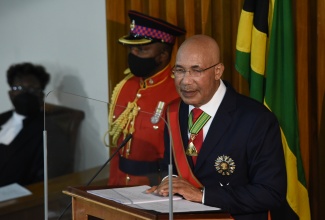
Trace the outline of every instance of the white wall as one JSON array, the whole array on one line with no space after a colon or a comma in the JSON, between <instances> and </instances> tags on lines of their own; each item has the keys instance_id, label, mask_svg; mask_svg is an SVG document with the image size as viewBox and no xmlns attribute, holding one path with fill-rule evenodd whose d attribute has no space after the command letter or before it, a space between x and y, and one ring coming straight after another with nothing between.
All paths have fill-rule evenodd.
<instances>
[{"instance_id":1,"label":"white wall","mask_svg":"<svg viewBox=\"0 0 325 220\"><path fill-rule=\"evenodd\" d=\"M51 75L51 80L45 91L59 90L107 102L108 96L106 27L105 0L0 0L0 113L12 108L7 93L9 89L6 80L6 71L11 64L28 61L43 65ZM107 118L106 107L105 103L89 100L83 103L65 98L66 95L61 95L55 99L60 104L68 105L74 108L81 108L85 111L86 117L82 124L80 134L84 139L79 142L76 165L81 168L103 164L107 158L108 152L102 143L102 137L107 128L107 120L101 117ZM55 95L55 93L50 93L48 100ZM92 157L86 157L91 153Z\"/></svg>"}]
</instances>

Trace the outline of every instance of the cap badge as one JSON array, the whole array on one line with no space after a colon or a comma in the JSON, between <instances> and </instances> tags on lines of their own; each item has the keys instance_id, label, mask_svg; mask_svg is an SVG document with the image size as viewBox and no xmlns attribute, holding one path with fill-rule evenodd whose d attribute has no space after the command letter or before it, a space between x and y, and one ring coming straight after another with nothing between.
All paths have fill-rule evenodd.
<instances>
[{"instance_id":1,"label":"cap badge","mask_svg":"<svg viewBox=\"0 0 325 220\"><path fill-rule=\"evenodd\" d=\"M131 20L133 21L131 22L130 27L131 31L133 31L135 27L135 20Z\"/></svg>"},{"instance_id":2,"label":"cap badge","mask_svg":"<svg viewBox=\"0 0 325 220\"><path fill-rule=\"evenodd\" d=\"M235 168L235 163L232 158L231 158L228 156L222 155L224 156L218 156L216 160L215 161L215 165L214 165L218 173L222 174L223 175L230 175L234 172Z\"/></svg>"}]
</instances>

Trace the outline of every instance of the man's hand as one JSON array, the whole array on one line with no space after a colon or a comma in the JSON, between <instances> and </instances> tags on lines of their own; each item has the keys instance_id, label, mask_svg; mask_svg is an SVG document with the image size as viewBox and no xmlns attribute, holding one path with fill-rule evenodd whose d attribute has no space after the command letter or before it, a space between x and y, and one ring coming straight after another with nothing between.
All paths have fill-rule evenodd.
<instances>
[{"instance_id":1,"label":"man's hand","mask_svg":"<svg viewBox=\"0 0 325 220\"><path fill-rule=\"evenodd\" d=\"M182 196L187 200L201 203L202 201L203 194L200 189L197 188L192 185L186 180L180 177L174 177L172 180L173 190L172 194L178 194ZM161 182L159 186L154 186L152 187L145 192L149 193L153 193L153 192L166 197L169 195L169 185L168 178L165 179L165 180Z\"/></svg>"}]
</instances>

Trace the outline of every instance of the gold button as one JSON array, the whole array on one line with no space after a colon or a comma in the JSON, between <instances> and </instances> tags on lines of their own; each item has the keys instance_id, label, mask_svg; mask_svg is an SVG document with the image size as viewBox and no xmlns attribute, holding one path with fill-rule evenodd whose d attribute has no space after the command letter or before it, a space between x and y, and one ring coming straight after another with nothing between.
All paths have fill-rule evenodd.
<instances>
[{"instance_id":1,"label":"gold button","mask_svg":"<svg viewBox=\"0 0 325 220\"><path fill-rule=\"evenodd\" d=\"M153 85L152 84L154 83L153 79L149 79L149 84Z\"/></svg>"},{"instance_id":2,"label":"gold button","mask_svg":"<svg viewBox=\"0 0 325 220\"><path fill-rule=\"evenodd\" d=\"M136 96L138 97L136 98L141 98L141 94L138 93Z\"/></svg>"},{"instance_id":3,"label":"gold button","mask_svg":"<svg viewBox=\"0 0 325 220\"><path fill-rule=\"evenodd\" d=\"M159 127L160 126L154 125L153 128L155 130L157 130Z\"/></svg>"}]
</instances>

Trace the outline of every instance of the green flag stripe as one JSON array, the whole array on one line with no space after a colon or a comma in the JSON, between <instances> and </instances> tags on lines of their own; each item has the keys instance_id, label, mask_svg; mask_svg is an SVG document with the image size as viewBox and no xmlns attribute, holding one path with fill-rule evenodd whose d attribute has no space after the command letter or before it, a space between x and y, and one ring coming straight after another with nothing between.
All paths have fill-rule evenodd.
<instances>
[{"instance_id":1,"label":"green flag stripe","mask_svg":"<svg viewBox=\"0 0 325 220\"><path fill-rule=\"evenodd\" d=\"M236 58L235 67L238 72L241 73L246 80L250 81L250 53L246 53L238 50L236 50Z\"/></svg>"},{"instance_id":2,"label":"green flag stripe","mask_svg":"<svg viewBox=\"0 0 325 220\"><path fill-rule=\"evenodd\" d=\"M261 75L257 73L252 70L250 75L251 77L251 79L249 83L250 85L250 96L255 99L261 102L263 102L264 96L264 76Z\"/></svg>"},{"instance_id":3,"label":"green flag stripe","mask_svg":"<svg viewBox=\"0 0 325 220\"><path fill-rule=\"evenodd\" d=\"M282 130L282 140L286 157L286 163L288 179L287 201L291 209L302 219L310 219L309 200L300 152L298 122L295 95L295 84L294 51L291 6L291 0L274 1L274 7L272 23L270 35L270 41L269 52L267 58L265 96L265 104L274 112L278 119Z\"/></svg>"},{"instance_id":4,"label":"green flag stripe","mask_svg":"<svg viewBox=\"0 0 325 220\"><path fill-rule=\"evenodd\" d=\"M282 4L283 13L280 14L278 10L275 10L272 28L272 33L273 35L270 39L270 50L268 58L267 74L273 77L267 77L266 84L265 101L272 111L276 114L287 140L288 146L297 159L298 179L305 187L306 185L305 177L300 152L298 121L295 97L295 87L294 48L293 39L294 39L292 27L289 23L288 20L290 20L291 10L285 10L286 8L290 9L291 5L284 8ZM286 30L286 36L278 30ZM284 45L286 45L286 49L280 48ZM279 7L282 5L274 5ZM287 15L284 20L284 15ZM279 3L277 0L275 4Z\"/></svg>"},{"instance_id":5,"label":"green flag stripe","mask_svg":"<svg viewBox=\"0 0 325 220\"><path fill-rule=\"evenodd\" d=\"M245 79L249 82L250 88L250 96L255 99L261 102L263 102L264 98L264 90L265 80L264 76L252 70L250 66L250 53L245 53L237 50L236 53L236 66L237 71L241 73Z\"/></svg>"}]
</instances>

